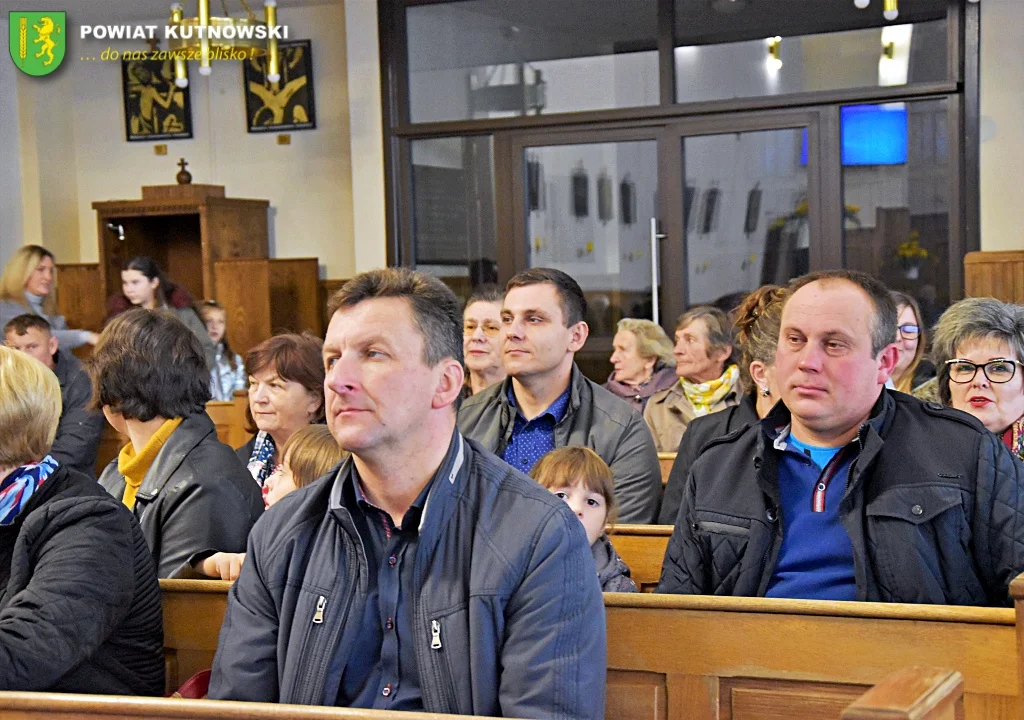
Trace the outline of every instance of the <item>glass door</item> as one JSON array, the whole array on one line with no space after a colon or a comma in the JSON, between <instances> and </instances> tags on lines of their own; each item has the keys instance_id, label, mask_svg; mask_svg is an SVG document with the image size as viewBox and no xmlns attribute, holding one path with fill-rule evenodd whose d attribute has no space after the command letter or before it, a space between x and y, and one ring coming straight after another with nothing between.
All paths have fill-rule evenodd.
<instances>
[{"instance_id":1,"label":"glass door","mask_svg":"<svg viewBox=\"0 0 1024 720\"><path fill-rule=\"evenodd\" d=\"M666 238L662 263L663 275L680 280L672 292L666 292L666 315L663 324L671 332L673 318L691 306L710 304L729 310L741 300L743 295L765 284L785 284L790 279L833 262L822 233L817 118L815 113L791 113L770 119L751 117L725 122L700 119L667 127L664 144L672 185L665 199Z\"/></svg>"},{"instance_id":2,"label":"glass door","mask_svg":"<svg viewBox=\"0 0 1024 720\"><path fill-rule=\"evenodd\" d=\"M563 270L578 281L587 298L590 339L577 361L590 378L602 383L608 377L612 342L618 321L625 317L659 319L658 272L658 225L659 142L657 129L639 130L586 133L587 142L580 142L581 134L557 134L519 137L513 148L514 178L520 179L513 196L522 203L516 210L517 268L548 267Z\"/></svg>"}]
</instances>

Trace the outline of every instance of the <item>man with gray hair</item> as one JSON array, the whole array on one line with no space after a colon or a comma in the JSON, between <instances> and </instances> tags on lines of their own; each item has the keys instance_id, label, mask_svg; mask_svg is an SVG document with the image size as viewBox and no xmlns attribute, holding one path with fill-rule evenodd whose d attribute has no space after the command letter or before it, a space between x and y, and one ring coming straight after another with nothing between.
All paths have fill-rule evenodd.
<instances>
[{"instance_id":1,"label":"man with gray hair","mask_svg":"<svg viewBox=\"0 0 1024 720\"><path fill-rule=\"evenodd\" d=\"M565 503L457 431L455 403L463 387L461 305L438 279L402 268L366 272L349 281L331 298L329 326L323 349L327 422L337 442L352 455L333 472L275 504L250 534L246 563L231 590L209 687L211 698L491 716L593 720L604 716L606 638L601 588L583 527Z\"/></svg>"},{"instance_id":2,"label":"man with gray hair","mask_svg":"<svg viewBox=\"0 0 1024 720\"><path fill-rule=\"evenodd\" d=\"M1024 467L995 436L969 415L884 388L897 360L895 306L884 286L866 274L828 270L794 280L784 306L775 367L781 401L759 424L708 443L691 468L678 518L665 558L658 592L963 605L1008 605L1008 584L1024 567Z\"/></svg>"}]
</instances>

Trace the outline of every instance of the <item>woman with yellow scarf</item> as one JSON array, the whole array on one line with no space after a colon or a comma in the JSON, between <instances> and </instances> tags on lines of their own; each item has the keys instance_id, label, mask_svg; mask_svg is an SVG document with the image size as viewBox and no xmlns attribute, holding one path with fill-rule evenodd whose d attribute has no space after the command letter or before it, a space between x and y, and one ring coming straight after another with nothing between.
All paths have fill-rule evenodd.
<instances>
[{"instance_id":1,"label":"woman with yellow scarf","mask_svg":"<svg viewBox=\"0 0 1024 720\"><path fill-rule=\"evenodd\" d=\"M725 313L713 307L701 306L692 309L682 315L677 324L673 354L676 360L675 371L680 380L669 389L654 395L650 400L644 413L659 452L676 452L687 426L694 418L717 412L738 403L742 393L737 365L730 362L733 351L731 325Z\"/></svg>"}]
</instances>

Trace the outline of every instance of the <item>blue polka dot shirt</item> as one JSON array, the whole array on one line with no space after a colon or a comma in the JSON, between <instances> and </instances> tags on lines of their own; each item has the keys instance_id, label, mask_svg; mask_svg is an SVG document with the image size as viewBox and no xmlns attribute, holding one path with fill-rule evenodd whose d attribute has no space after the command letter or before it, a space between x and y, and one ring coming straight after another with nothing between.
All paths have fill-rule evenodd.
<instances>
[{"instance_id":1,"label":"blue polka dot shirt","mask_svg":"<svg viewBox=\"0 0 1024 720\"><path fill-rule=\"evenodd\" d=\"M528 422L518 408L511 382L508 389L508 400L516 411L512 433L508 444L503 453L503 459L510 465L527 474L533 466L541 457L555 448L555 426L564 416L568 407L571 386L566 389L545 411Z\"/></svg>"}]
</instances>

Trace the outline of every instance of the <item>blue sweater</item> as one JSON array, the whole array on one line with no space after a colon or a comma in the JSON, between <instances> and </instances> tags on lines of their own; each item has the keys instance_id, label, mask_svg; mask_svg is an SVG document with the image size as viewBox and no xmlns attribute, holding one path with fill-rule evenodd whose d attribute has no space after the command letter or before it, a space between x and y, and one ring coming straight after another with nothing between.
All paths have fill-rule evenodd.
<instances>
[{"instance_id":1,"label":"blue sweater","mask_svg":"<svg viewBox=\"0 0 1024 720\"><path fill-rule=\"evenodd\" d=\"M856 444L840 448L820 448L806 445L792 437L783 435L776 443L776 449L780 452L778 477L783 538L773 575L766 593L767 597L833 600L856 600L856 591L852 543L840 519L839 508L846 489L849 470L856 455Z\"/></svg>"}]
</instances>

